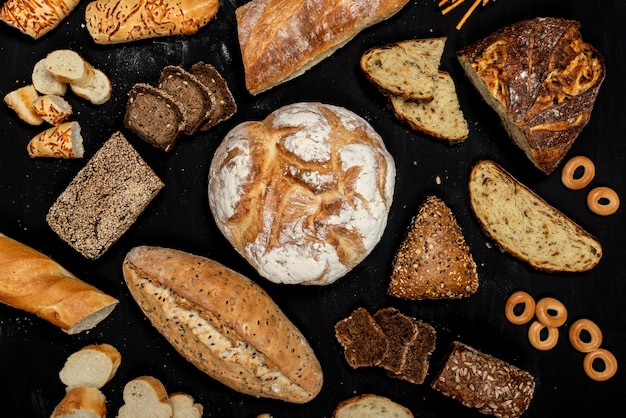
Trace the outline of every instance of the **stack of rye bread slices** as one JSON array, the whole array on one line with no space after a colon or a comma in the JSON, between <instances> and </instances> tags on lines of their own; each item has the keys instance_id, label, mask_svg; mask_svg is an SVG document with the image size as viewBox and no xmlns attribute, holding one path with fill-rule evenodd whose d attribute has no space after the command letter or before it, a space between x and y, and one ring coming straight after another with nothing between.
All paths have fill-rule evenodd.
<instances>
[{"instance_id":1,"label":"stack of rye bread slices","mask_svg":"<svg viewBox=\"0 0 626 418\"><path fill-rule=\"evenodd\" d=\"M137 83L130 90L123 124L131 131L150 144L166 152L171 150L182 134L191 135L208 130L231 117L237 110L236 102L225 80L213 66L199 61L187 71L179 66L166 66L160 73L157 87L144 83Z\"/></svg>"},{"instance_id":2,"label":"stack of rye bread slices","mask_svg":"<svg viewBox=\"0 0 626 418\"><path fill-rule=\"evenodd\" d=\"M389 105L398 119L405 122L414 130L451 143L458 143L467 139L469 132L468 125L461 110L453 80L449 73L438 69L446 41L445 37L439 38L414 39L369 49L361 57L360 66L367 79L374 84L381 93L389 99Z\"/></svg>"}]
</instances>

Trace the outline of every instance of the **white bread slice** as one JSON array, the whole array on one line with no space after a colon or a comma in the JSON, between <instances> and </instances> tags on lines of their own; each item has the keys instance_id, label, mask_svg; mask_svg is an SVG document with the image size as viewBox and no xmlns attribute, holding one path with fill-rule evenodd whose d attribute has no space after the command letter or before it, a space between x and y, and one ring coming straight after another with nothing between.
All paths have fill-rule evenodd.
<instances>
[{"instance_id":1,"label":"white bread slice","mask_svg":"<svg viewBox=\"0 0 626 418\"><path fill-rule=\"evenodd\" d=\"M201 418L203 413L203 406L194 402L194 399L189 395L185 393L179 392L170 395L168 401L172 408L173 412L172 418Z\"/></svg>"},{"instance_id":2,"label":"white bread slice","mask_svg":"<svg viewBox=\"0 0 626 418\"><path fill-rule=\"evenodd\" d=\"M409 40L379 47L371 48L362 55L360 62L360 66L367 78L386 94L398 96L409 101L430 101L434 98L435 82L433 78L437 74L440 60L445 46L446 37Z\"/></svg>"},{"instance_id":3,"label":"white bread slice","mask_svg":"<svg viewBox=\"0 0 626 418\"><path fill-rule=\"evenodd\" d=\"M93 67L76 52L68 49L62 49L50 52L46 57L44 63L45 68L60 82L72 84L83 87L88 86L93 80L95 76Z\"/></svg>"},{"instance_id":4,"label":"white bread slice","mask_svg":"<svg viewBox=\"0 0 626 418\"><path fill-rule=\"evenodd\" d=\"M121 362L121 355L117 349L109 344L100 344L88 345L70 355L67 359L59 374L60 379L68 388L77 387L91 387L99 389L103 387L115 374Z\"/></svg>"},{"instance_id":5,"label":"white bread slice","mask_svg":"<svg viewBox=\"0 0 626 418\"><path fill-rule=\"evenodd\" d=\"M65 122L44 131L40 133L31 139L27 147L29 157L33 158L40 157L63 158L82 158L84 154L83 139L81 133L81 128L78 122L73 121L71 122Z\"/></svg>"},{"instance_id":6,"label":"white bread slice","mask_svg":"<svg viewBox=\"0 0 626 418\"><path fill-rule=\"evenodd\" d=\"M412 129L419 131L437 138L446 140L452 143L459 143L468 138L469 129L459 103L454 82L449 73L440 70L435 77L435 88L433 98L430 102L418 102L406 100L399 96L390 96L391 105L396 116L410 125Z\"/></svg>"},{"instance_id":7,"label":"white bread slice","mask_svg":"<svg viewBox=\"0 0 626 418\"><path fill-rule=\"evenodd\" d=\"M599 263L602 256L602 247L596 239L565 215L550 205L492 161L484 160L475 164L471 172L469 182L470 201L472 209L486 234L504 251L526 262L538 270L561 272L580 272L589 270Z\"/></svg>"},{"instance_id":8,"label":"white bread slice","mask_svg":"<svg viewBox=\"0 0 626 418\"><path fill-rule=\"evenodd\" d=\"M93 104L98 105L106 103L110 99L112 92L112 88L110 80L105 73L98 69L94 69L94 78L90 84L84 87L74 84L70 84L71 90L78 96L89 101Z\"/></svg>"},{"instance_id":9,"label":"white bread slice","mask_svg":"<svg viewBox=\"0 0 626 418\"><path fill-rule=\"evenodd\" d=\"M333 413L332 418L413 418L414 416L409 409L385 397L371 394L365 394L350 398L341 402L336 408Z\"/></svg>"},{"instance_id":10,"label":"white bread slice","mask_svg":"<svg viewBox=\"0 0 626 418\"><path fill-rule=\"evenodd\" d=\"M121 406L118 412L117 418L137 418L141 417L160 418L171 418L173 413L172 407L168 402L168 394L163 384L157 379L151 376L140 376L128 382L125 386L123 392L124 405Z\"/></svg>"},{"instance_id":11,"label":"white bread slice","mask_svg":"<svg viewBox=\"0 0 626 418\"><path fill-rule=\"evenodd\" d=\"M46 95L40 96L35 100L32 106L35 111L40 118L54 126L58 125L66 120L70 116L74 113L72 107L62 96L47 94Z\"/></svg>"},{"instance_id":12,"label":"white bread slice","mask_svg":"<svg viewBox=\"0 0 626 418\"><path fill-rule=\"evenodd\" d=\"M30 84L7 93L4 98L4 101L10 109L16 112L17 116L22 120L31 125L41 125L44 121L35 111L33 107L33 103L39 96L35 88Z\"/></svg>"},{"instance_id":13,"label":"white bread slice","mask_svg":"<svg viewBox=\"0 0 626 418\"><path fill-rule=\"evenodd\" d=\"M65 396L55 408L50 417L51 418L106 418L106 398L98 389L86 387L76 387L68 390Z\"/></svg>"},{"instance_id":14,"label":"white bread slice","mask_svg":"<svg viewBox=\"0 0 626 418\"><path fill-rule=\"evenodd\" d=\"M41 94L50 94L62 96L66 93L67 88L67 84L60 81L51 74L45 67L45 57L36 63L33 69L32 76L32 83L36 90Z\"/></svg>"}]
</instances>

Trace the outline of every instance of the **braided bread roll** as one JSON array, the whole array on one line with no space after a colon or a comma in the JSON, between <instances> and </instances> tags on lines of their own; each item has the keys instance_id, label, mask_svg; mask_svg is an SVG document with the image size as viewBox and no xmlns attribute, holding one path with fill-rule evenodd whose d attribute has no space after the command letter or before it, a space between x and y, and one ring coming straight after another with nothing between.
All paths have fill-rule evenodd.
<instances>
[{"instance_id":1,"label":"braided bread roll","mask_svg":"<svg viewBox=\"0 0 626 418\"><path fill-rule=\"evenodd\" d=\"M344 275L364 259L379 241L385 228L395 186L395 165L381 138L365 120L344 108L316 103L296 103L276 110L263 121L243 123L233 129L225 138L214 154L209 176L209 203L218 227L235 248L266 278L277 283L326 285L333 282Z\"/></svg>"}]
</instances>

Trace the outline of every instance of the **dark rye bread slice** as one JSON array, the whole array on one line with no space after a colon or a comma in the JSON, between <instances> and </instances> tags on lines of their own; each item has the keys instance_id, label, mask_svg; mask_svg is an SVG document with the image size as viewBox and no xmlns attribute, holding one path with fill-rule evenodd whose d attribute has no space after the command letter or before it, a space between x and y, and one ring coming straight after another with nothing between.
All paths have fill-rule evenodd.
<instances>
[{"instance_id":1,"label":"dark rye bread slice","mask_svg":"<svg viewBox=\"0 0 626 418\"><path fill-rule=\"evenodd\" d=\"M407 356L406 361L402 369L397 373L393 374L389 373L389 376L408 381L415 384L423 384L428 374L430 362L430 357L436 346L436 331L431 325L421 320L412 318L417 328L417 338L408 344Z\"/></svg>"},{"instance_id":2,"label":"dark rye bread slice","mask_svg":"<svg viewBox=\"0 0 626 418\"><path fill-rule=\"evenodd\" d=\"M417 325L414 320L393 307L389 307L381 309L374 314L374 319L381 328L387 337L389 344L388 350L386 356L378 366L392 373L400 373L404 367L406 362L411 343L417 339L418 330Z\"/></svg>"},{"instance_id":3,"label":"dark rye bread slice","mask_svg":"<svg viewBox=\"0 0 626 418\"><path fill-rule=\"evenodd\" d=\"M199 128L201 131L205 131L228 119L237 112L237 107L236 102L228 86L226 81L216 68L210 64L202 62L198 62L191 67L190 71L211 93L211 97L213 101L212 106L212 110L207 119Z\"/></svg>"},{"instance_id":4,"label":"dark rye bread slice","mask_svg":"<svg viewBox=\"0 0 626 418\"><path fill-rule=\"evenodd\" d=\"M171 150L185 128L185 111L181 104L165 91L143 83L137 83L130 90L123 120L125 127L153 146L167 152Z\"/></svg>"},{"instance_id":5,"label":"dark rye bread slice","mask_svg":"<svg viewBox=\"0 0 626 418\"><path fill-rule=\"evenodd\" d=\"M334 329L337 340L341 344L344 349L344 355L349 365L353 368L373 366L379 365L383 360L387 354L389 344L386 335L370 313L365 308L359 307L346 318L335 324Z\"/></svg>"},{"instance_id":6,"label":"dark rye bread slice","mask_svg":"<svg viewBox=\"0 0 626 418\"><path fill-rule=\"evenodd\" d=\"M449 207L437 196L429 196L420 207L418 213L412 220L405 237L397 250L394 258L390 283L388 289L389 295L408 300L437 299L456 299L468 297L476 292L479 284L477 268L459 225Z\"/></svg>"},{"instance_id":7,"label":"dark rye bread slice","mask_svg":"<svg viewBox=\"0 0 626 418\"><path fill-rule=\"evenodd\" d=\"M527 263L538 270L557 272L580 272L590 270L600 262L603 252L601 244L589 233L566 216L534 193L493 161L483 160L475 164L470 174L469 187L470 205L483 230L502 250Z\"/></svg>"},{"instance_id":8,"label":"dark rye bread slice","mask_svg":"<svg viewBox=\"0 0 626 418\"><path fill-rule=\"evenodd\" d=\"M205 122L210 115L213 103L210 90L192 74L178 66L169 65L162 69L158 82L158 88L166 92L179 102L185 110L185 127L183 132L189 135L193 135L204 121Z\"/></svg>"},{"instance_id":9,"label":"dark rye bread slice","mask_svg":"<svg viewBox=\"0 0 626 418\"><path fill-rule=\"evenodd\" d=\"M526 411L534 395L535 383L533 376L521 369L504 361L479 351L462 343L455 341L451 346L443 366L431 384L432 388L470 408L474 408L487 415L516 418Z\"/></svg>"},{"instance_id":10,"label":"dark rye bread slice","mask_svg":"<svg viewBox=\"0 0 626 418\"><path fill-rule=\"evenodd\" d=\"M97 259L128 230L138 217L164 186L162 182L120 132L115 132L78 173L49 209L46 219L50 227L62 239L88 259Z\"/></svg>"}]
</instances>

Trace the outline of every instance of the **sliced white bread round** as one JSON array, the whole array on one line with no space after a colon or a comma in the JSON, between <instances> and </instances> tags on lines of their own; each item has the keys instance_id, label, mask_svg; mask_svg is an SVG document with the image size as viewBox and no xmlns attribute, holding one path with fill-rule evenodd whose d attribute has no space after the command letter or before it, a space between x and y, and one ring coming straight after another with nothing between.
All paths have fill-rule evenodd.
<instances>
[{"instance_id":1,"label":"sliced white bread round","mask_svg":"<svg viewBox=\"0 0 626 418\"><path fill-rule=\"evenodd\" d=\"M68 387L74 387L81 386L85 387L102 388L115 374L121 362L121 355L117 349L109 344L104 343L91 345L86 346L69 356L59 374L60 380Z\"/></svg>"},{"instance_id":2,"label":"sliced white bread round","mask_svg":"<svg viewBox=\"0 0 626 418\"><path fill-rule=\"evenodd\" d=\"M151 376L141 376L128 382L125 386L123 392L123 399L125 403L120 408L118 412L117 418L136 418L140 417L163 418L171 418L173 413L172 407L168 401L168 395L164 386L159 380Z\"/></svg>"},{"instance_id":3,"label":"sliced white bread round","mask_svg":"<svg viewBox=\"0 0 626 418\"><path fill-rule=\"evenodd\" d=\"M172 408L173 413L172 418L201 418L203 413L203 406L194 402L194 400L189 394L178 392L170 395L168 401Z\"/></svg>"},{"instance_id":4,"label":"sliced white bread round","mask_svg":"<svg viewBox=\"0 0 626 418\"><path fill-rule=\"evenodd\" d=\"M84 87L88 86L94 80L95 74L93 67L76 52L68 49L62 49L50 52L46 57L44 63L46 69L58 80L62 82Z\"/></svg>"},{"instance_id":5,"label":"sliced white bread round","mask_svg":"<svg viewBox=\"0 0 626 418\"><path fill-rule=\"evenodd\" d=\"M98 69L94 69L94 79L90 84L84 87L74 84L70 84L71 90L78 96L89 101L93 104L98 105L106 103L110 99L112 92L112 86L110 80L105 73Z\"/></svg>"},{"instance_id":6,"label":"sliced white bread round","mask_svg":"<svg viewBox=\"0 0 626 418\"><path fill-rule=\"evenodd\" d=\"M72 106L62 97L57 95L47 94L46 95L40 96L35 100L32 106L35 111L40 118L49 123L56 126L65 121L73 112Z\"/></svg>"},{"instance_id":7,"label":"sliced white bread round","mask_svg":"<svg viewBox=\"0 0 626 418\"><path fill-rule=\"evenodd\" d=\"M97 388L77 387L68 390L65 396L55 408L50 417L51 418L105 418L106 414L106 398Z\"/></svg>"},{"instance_id":8,"label":"sliced white bread round","mask_svg":"<svg viewBox=\"0 0 626 418\"><path fill-rule=\"evenodd\" d=\"M28 154L30 158L41 157L64 158L82 158L84 154L83 140L80 126L78 122L73 121L71 122L65 122L44 131L32 138L27 147ZM97 321L98 318L91 318ZM103 312L103 314L108 314L108 312Z\"/></svg>"},{"instance_id":9,"label":"sliced white bread round","mask_svg":"<svg viewBox=\"0 0 626 418\"><path fill-rule=\"evenodd\" d=\"M364 394L347 399L339 404L333 413L333 418L413 418L414 416L408 408L396 403L385 397L371 394Z\"/></svg>"},{"instance_id":10,"label":"sliced white bread round","mask_svg":"<svg viewBox=\"0 0 626 418\"><path fill-rule=\"evenodd\" d=\"M41 125L44 121L35 111L33 107L33 103L39 96L33 85L28 85L7 93L4 98L4 101L10 109L16 112L18 117L25 122L31 125Z\"/></svg>"},{"instance_id":11,"label":"sliced white bread round","mask_svg":"<svg viewBox=\"0 0 626 418\"><path fill-rule=\"evenodd\" d=\"M51 72L46 69L45 64L45 58L38 61L33 68L32 77L32 83L36 90L41 94L50 94L62 96L66 93L67 88L67 84L56 79Z\"/></svg>"}]
</instances>

